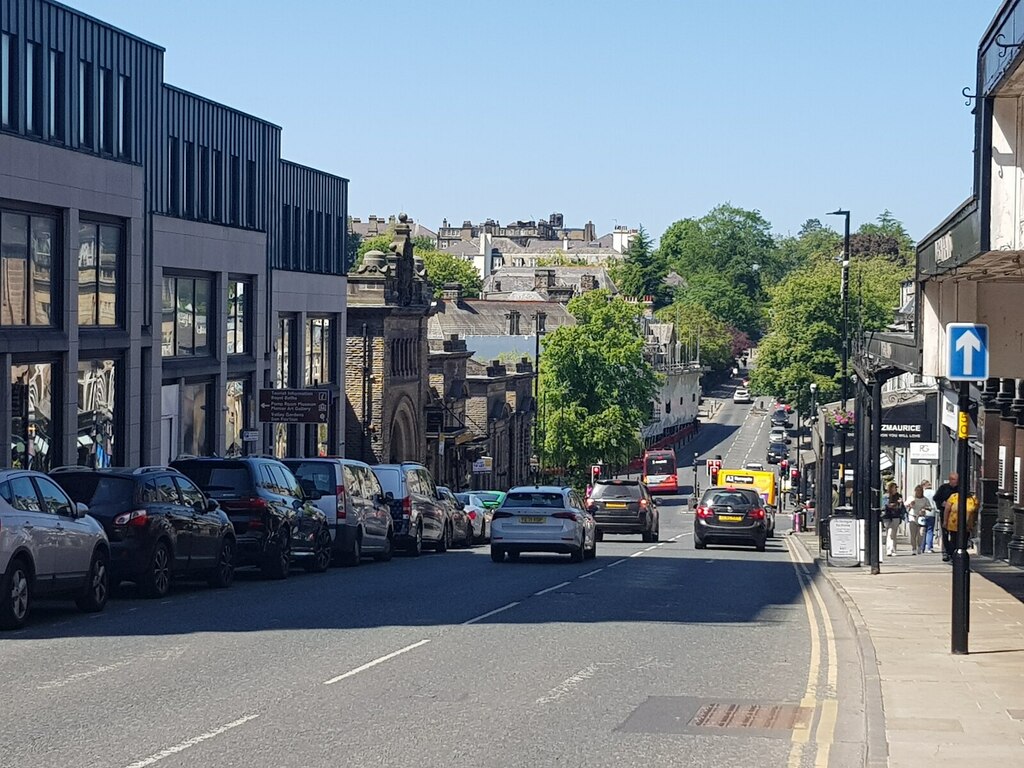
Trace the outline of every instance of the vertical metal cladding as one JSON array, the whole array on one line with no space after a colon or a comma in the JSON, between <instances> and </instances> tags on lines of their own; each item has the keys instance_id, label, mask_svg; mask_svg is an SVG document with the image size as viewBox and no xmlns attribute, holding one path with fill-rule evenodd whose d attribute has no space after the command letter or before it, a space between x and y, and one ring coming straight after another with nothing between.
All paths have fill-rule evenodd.
<instances>
[{"instance_id":1,"label":"vertical metal cladding","mask_svg":"<svg viewBox=\"0 0 1024 768\"><path fill-rule=\"evenodd\" d=\"M292 219L288 244L278 235L271 240L271 266L280 269L340 275L346 272L347 260L345 250L347 241L348 187L347 179L288 161L283 159L280 163L279 193L271 207L276 236L281 231L282 210L288 206ZM295 226L302 228L300 234L294 231ZM296 216L297 209L302 215Z\"/></svg>"}]
</instances>

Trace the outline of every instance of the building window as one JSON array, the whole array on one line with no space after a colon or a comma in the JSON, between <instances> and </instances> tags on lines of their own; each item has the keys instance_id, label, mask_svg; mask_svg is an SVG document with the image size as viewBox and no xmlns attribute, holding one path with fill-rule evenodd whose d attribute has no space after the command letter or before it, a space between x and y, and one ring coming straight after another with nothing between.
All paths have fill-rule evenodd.
<instances>
[{"instance_id":1,"label":"building window","mask_svg":"<svg viewBox=\"0 0 1024 768\"><path fill-rule=\"evenodd\" d=\"M0 35L0 126L7 128L15 128L15 118L17 113L15 96L17 91L16 84L16 41L12 35L4 33Z\"/></svg>"},{"instance_id":2,"label":"building window","mask_svg":"<svg viewBox=\"0 0 1024 768\"><path fill-rule=\"evenodd\" d=\"M65 106L66 102L65 85L64 54L58 51L53 50L49 51L49 73L48 84L49 118L48 134L51 139L58 141L63 141L65 137Z\"/></svg>"},{"instance_id":3,"label":"building window","mask_svg":"<svg viewBox=\"0 0 1024 768\"><path fill-rule=\"evenodd\" d=\"M119 268L122 257L122 230L120 226L96 224L82 221L79 230L79 252L78 256L79 298L78 318L80 326L116 326L118 322L118 300Z\"/></svg>"},{"instance_id":4,"label":"building window","mask_svg":"<svg viewBox=\"0 0 1024 768\"><path fill-rule=\"evenodd\" d=\"M241 188L241 162L239 156L232 154L230 157L230 177L229 181L231 186L230 193L230 223L234 225L240 225L240 220L241 210L240 206Z\"/></svg>"},{"instance_id":5,"label":"building window","mask_svg":"<svg viewBox=\"0 0 1024 768\"><path fill-rule=\"evenodd\" d=\"M315 386L331 382L331 320L327 318L310 318L307 323L306 331L305 350L306 363L305 368L305 382L307 386Z\"/></svg>"},{"instance_id":6,"label":"building window","mask_svg":"<svg viewBox=\"0 0 1024 768\"><path fill-rule=\"evenodd\" d=\"M338 216L336 222L336 237L335 254L336 260L332 268L332 272L338 274L343 274L347 272L349 255L347 252L348 242L348 236L345 218Z\"/></svg>"},{"instance_id":7,"label":"building window","mask_svg":"<svg viewBox=\"0 0 1024 768\"><path fill-rule=\"evenodd\" d=\"M169 213L176 215L180 214L181 196L181 160L179 146L179 141L177 137L168 137L168 197Z\"/></svg>"},{"instance_id":8,"label":"building window","mask_svg":"<svg viewBox=\"0 0 1024 768\"><path fill-rule=\"evenodd\" d=\"M194 357L210 355L209 330L211 318L212 279L181 276L164 276L162 288L162 335L161 354L165 357Z\"/></svg>"},{"instance_id":9,"label":"building window","mask_svg":"<svg viewBox=\"0 0 1024 768\"><path fill-rule=\"evenodd\" d=\"M322 234L323 254L323 258L321 266L322 271L328 273L332 272L333 257L332 256L331 215L322 213L318 215L318 225Z\"/></svg>"},{"instance_id":10,"label":"building window","mask_svg":"<svg viewBox=\"0 0 1024 768\"><path fill-rule=\"evenodd\" d=\"M189 217L195 217L196 191L195 144L191 141L184 141L184 159L183 166L184 188L184 207L185 215Z\"/></svg>"},{"instance_id":11,"label":"building window","mask_svg":"<svg viewBox=\"0 0 1024 768\"><path fill-rule=\"evenodd\" d=\"M26 129L29 134L41 135L43 127L43 77L44 73L41 46L37 43L29 42L26 46L25 88L26 120Z\"/></svg>"},{"instance_id":12,"label":"building window","mask_svg":"<svg viewBox=\"0 0 1024 768\"><path fill-rule=\"evenodd\" d=\"M303 263L303 269L309 271L315 271L316 253L316 237L315 214L311 209L306 215L306 226L305 230L306 240L306 246Z\"/></svg>"},{"instance_id":13,"label":"building window","mask_svg":"<svg viewBox=\"0 0 1024 768\"><path fill-rule=\"evenodd\" d=\"M81 360L78 366L78 408L77 465L97 468L117 465L116 444L116 363L112 360Z\"/></svg>"},{"instance_id":14,"label":"building window","mask_svg":"<svg viewBox=\"0 0 1024 768\"><path fill-rule=\"evenodd\" d=\"M293 213L292 240L292 261L288 267L292 269L301 269L303 261L302 256L302 214L301 209L297 206L293 206Z\"/></svg>"},{"instance_id":15,"label":"building window","mask_svg":"<svg viewBox=\"0 0 1024 768\"><path fill-rule=\"evenodd\" d=\"M6 211L0 213L0 326L53 326L53 304L54 287L59 281L54 255L59 252L57 245L57 221L53 218Z\"/></svg>"},{"instance_id":16,"label":"building window","mask_svg":"<svg viewBox=\"0 0 1024 768\"><path fill-rule=\"evenodd\" d=\"M246 420L248 387L245 379L228 380L226 386L225 417L225 429L226 457L232 457L242 456L242 432L245 428Z\"/></svg>"},{"instance_id":17,"label":"building window","mask_svg":"<svg viewBox=\"0 0 1024 768\"><path fill-rule=\"evenodd\" d=\"M245 354L247 350L246 338L247 332L247 319L249 312L251 289L251 282L232 280L228 284L227 311L227 333L226 348L227 354Z\"/></svg>"},{"instance_id":18,"label":"building window","mask_svg":"<svg viewBox=\"0 0 1024 768\"><path fill-rule=\"evenodd\" d=\"M93 148L94 97L93 88L93 68L91 63L83 60L79 64L79 90L78 99L79 121L79 144L84 147Z\"/></svg>"},{"instance_id":19,"label":"building window","mask_svg":"<svg viewBox=\"0 0 1024 768\"><path fill-rule=\"evenodd\" d=\"M209 426L211 410L208 406L212 399L210 395L211 385L208 381L199 383L187 383L182 386L182 452L189 455L200 456L210 455L212 451Z\"/></svg>"},{"instance_id":20,"label":"building window","mask_svg":"<svg viewBox=\"0 0 1024 768\"><path fill-rule=\"evenodd\" d=\"M508 324L508 331L509 335L520 335L520 323L521 315L518 310L512 310L507 314Z\"/></svg>"},{"instance_id":21,"label":"building window","mask_svg":"<svg viewBox=\"0 0 1024 768\"><path fill-rule=\"evenodd\" d=\"M280 317L277 337L275 342L276 368L275 387L280 388L288 388L294 385L291 374L291 360L293 352L293 342L295 327L295 317Z\"/></svg>"},{"instance_id":22,"label":"building window","mask_svg":"<svg viewBox=\"0 0 1024 768\"><path fill-rule=\"evenodd\" d=\"M291 206L283 203L282 209L281 264L287 267L290 265L291 255Z\"/></svg>"},{"instance_id":23,"label":"building window","mask_svg":"<svg viewBox=\"0 0 1024 768\"><path fill-rule=\"evenodd\" d=\"M12 412L11 435L11 467L31 469L46 472L59 463L60 445L56 435L56 419L59 404L55 402L53 384L56 373L55 366L49 363L12 364L11 371L11 400Z\"/></svg>"},{"instance_id":24,"label":"building window","mask_svg":"<svg viewBox=\"0 0 1024 768\"><path fill-rule=\"evenodd\" d=\"M208 220L210 216L210 155L208 146L200 146L199 155L199 218L203 220Z\"/></svg>"},{"instance_id":25,"label":"building window","mask_svg":"<svg viewBox=\"0 0 1024 768\"><path fill-rule=\"evenodd\" d=\"M100 150L105 153L112 153L114 149L114 138L116 121L115 117L116 101L113 88L114 84L112 71L108 68L100 67L99 90Z\"/></svg>"},{"instance_id":26,"label":"building window","mask_svg":"<svg viewBox=\"0 0 1024 768\"><path fill-rule=\"evenodd\" d=\"M257 176L256 163L252 160L248 160L246 166L246 226L254 229L257 225Z\"/></svg>"},{"instance_id":27,"label":"building window","mask_svg":"<svg viewBox=\"0 0 1024 768\"><path fill-rule=\"evenodd\" d=\"M118 78L117 109L117 128L118 132L117 139L117 154L122 157L129 157L132 151L131 130L132 125L131 120L132 99L131 94L131 79L121 74Z\"/></svg>"},{"instance_id":28,"label":"building window","mask_svg":"<svg viewBox=\"0 0 1024 768\"><path fill-rule=\"evenodd\" d=\"M213 220L220 222L224 221L224 171L222 154L221 150L214 149L213 154L212 181L213 205Z\"/></svg>"}]
</instances>

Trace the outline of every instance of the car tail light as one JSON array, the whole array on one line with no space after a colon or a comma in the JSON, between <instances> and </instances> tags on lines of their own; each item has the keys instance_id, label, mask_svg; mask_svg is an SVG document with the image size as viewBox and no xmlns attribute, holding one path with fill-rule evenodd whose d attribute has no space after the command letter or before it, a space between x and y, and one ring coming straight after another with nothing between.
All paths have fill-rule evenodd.
<instances>
[{"instance_id":1,"label":"car tail light","mask_svg":"<svg viewBox=\"0 0 1024 768\"><path fill-rule=\"evenodd\" d=\"M639 504L640 508L642 509L646 509L648 505L648 503L646 499L640 499Z\"/></svg>"},{"instance_id":2,"label":"car tail light","mask_svg":"<svg viewBox=\"0 0 1024 768\"><path fill-rule=\"evenodd\" d=\"M753 519L757 520L761 520L765 519L766 513L765 509L761 508L752 510L750 514Z\"/></svg>"},{"instance_id":3,"label":"car tail light","mask_svg":"<svg viewBox=\"0 0 1024 768\"><path fill-rule=\"evenodd\" d=\"M495 511L492 516L492 520L496 520L506 518L510 518L514 516L513 514L509 512Z\"/></svg>"},{"instance_id":4,"label":"car tail light","mask_svg":"<svg viewBox=\"0 0 1024 768\"><path fill-rule=\"evenodd\" d=\"M708 518L713 516L713 511L711 507L698 506L696 509L696 513L697 517L704 519Z\"/></svg>"},{"instance_id":5,"label":"car tail light","mask_svg":"<svg viewBox=\"0 0 1024 768\"><path fill-rule=\"evenodd\" d=\"M342 485L336 485L337 511L337 519L346 519L347 513L345 495L345 487Z\"/></svg>"},{"instance_id":6,"label":"car tail light","mask_svg":"<svg viewBox=\"0 0 1024 768\"><path fill-rule=\"evenodd\" d=\"M114 518L114 525L136 527L144 527L148 521L148 515L146 510L142 509L139 509L121 514Z\"/></svg>"},{"instance_id":7,"label":"car tail light","mask_svg":"<svg viewBox=\"0 0 1024 768\"><path fill-rule=\"evenodd\" d=\"M268 509L269 505L266 499L257 496L244 499L243 498L242 503L251 508L262 509Z\"/></svg>"},{"instance_id":8,"label":"car tail light","mask_svg":"<svg viewBox=\"0 0 1024 768\"><path fill-rule=\"evenodd\" d=\"M411 497L406 496L402 501L402 515L403 519L411 519L412 506Z\"/></svg>"},{"instance_id":9,"label":"car tail light","mask_svg":"<svg viewBox=\"0 0 1024 768\"><path fill-rule=\"evenodd\" d=\"M469 519L473 521L477 518L477 512L474 510L469 510L467 514L468 514Z\"/></svg>"},{"instance_id":10,"label":"car tail light","mask_svg":"<svg viewBox=\"0 0 1024 768\"><path fill-rule=\"evenodd\" d=\"M554 518L569 520L576 522L578 519L576 514L572 512L568 511L560 511L562 512L557 512L552 515L553 519Z\"/></svg>"}]
</instances>

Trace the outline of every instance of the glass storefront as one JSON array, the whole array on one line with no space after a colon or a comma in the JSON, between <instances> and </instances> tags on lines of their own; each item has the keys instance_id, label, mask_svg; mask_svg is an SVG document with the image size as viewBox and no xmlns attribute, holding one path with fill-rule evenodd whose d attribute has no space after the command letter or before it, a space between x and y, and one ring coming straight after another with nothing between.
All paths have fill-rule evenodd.
<instances>
[{"instance_id":1,"label":"glass storefront","mask_svg":"<svg viewBox=\"0 0 1024 768\"><path fill-rule=\"evenodd\" d=\"M84 326L104 326L109 327L118 325L118 289L122 242L122 227L115 225L101 225L82 221L79 228L78 272L79 284L78 309L79 325Z\"/></svg>"},{"instance_id":2,"label":"glass storefront","mask_svg":"<svg viewBox=\"0 0 1024 768\"><path fill-rule=\"evenodd\" d=\"M207 456L212 454L211 433L209 426L209 405L212 401L211 394L212 385L208 382L186 383L181 388L181 449L183 454L198 456Z\"/></svg>"},{"instance_id":3,"label":"glass storefront","mask_svg":"<svg viewBox=\"0 0 1024 768\"><path fill-rule=\"evenodd\" d=\"M247 385L245 380L228 380L226 390L225 432L226 456L235 457L242 455L244 451L244 447L241 434L246 425Z\"/></svg>"},{"instance_id":4,"label":"glass storefront","mask_svg":"<svg viewBox=\"0 0 1024 768\"><path fill-rule=\"evenodd\" d=\"M90 360L78 362L78 411L77 464L95 468L117 466L116 443L116 363L112 360Z\"/></svg>"},{"instance_id":5,"label":"glass storefront","mask_svg":"<svg viewBox=\"0 0 1024 768\"><path fill-rule=\"evenodd\" d=\"M0 213L0 326L53 326L53 286L56 279L52 255L57 249L57 220L51 217L4 211Z\"/></svg>"},{"instance_id":6,"label":"glass storefront","mask_svg":"<svg viewBox=\"0 0 1024 768\"><path fill-rule=\"evenodd\" d=\"M200 278L164 276L162 284L161 355L166 357L210 356L209 332L211 321L212 280Z\"/></svg>"},{"instance_id":7,"label":"glass storefront","mask_svg":"<svg viewBox=\"0 0 1024 768\"><path fill-rule=\"evenodd\" d=\"M307 386L315 386L332 381L331 357L331 318L312 318L307 321L305 345L305 382Z\"/></svg>"},{"instance_id":8,"label":"glass storefront","mask_svg":"<svg viewBox=\"0 0 1024 768\"><path fill-rule=\"evenodd\" d=\"M11 466L15 468L28 468L46 472L55 466L54 462L58 460L59 448L55 431L56 404L53 397L53 379L56 373L55 366L49 363L30 363L11 366L11 400L13 414L11 428Z\"/></svg>"}]
</instances>

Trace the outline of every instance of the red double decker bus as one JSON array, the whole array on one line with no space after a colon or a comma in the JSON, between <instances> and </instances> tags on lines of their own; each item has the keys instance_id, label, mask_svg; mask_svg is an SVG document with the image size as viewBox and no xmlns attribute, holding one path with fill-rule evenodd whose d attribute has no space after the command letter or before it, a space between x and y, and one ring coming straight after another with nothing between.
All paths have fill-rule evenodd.
<instances>
[{"instance_id":1,"label":"red double decker bus","mask_svg":"<svg viewBox=\"0 0 1024 768\"><path fill-rule=\"evenodd\" d=\"M644 452L642 481L646 484L651 493L678 493L678 486L676 456L674 450L652 450Z\"/></svg>"}]
</instances>

